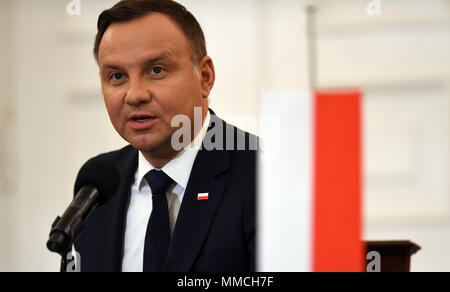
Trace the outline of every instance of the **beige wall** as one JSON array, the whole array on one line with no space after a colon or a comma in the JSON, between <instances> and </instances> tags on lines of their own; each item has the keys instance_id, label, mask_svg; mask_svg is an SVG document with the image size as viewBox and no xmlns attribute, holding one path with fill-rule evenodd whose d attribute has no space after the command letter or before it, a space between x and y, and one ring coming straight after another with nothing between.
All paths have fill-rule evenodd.
<instances>
[{"instance_id":1,"label":"beige wall","mask_svg":"<svg viewBox=\"0 0 450 292\"><path fill-rule=\"evenodd\" d=\"M367 16L365 6L369 1L361 0L331 1L310 1L319 4L318 29L319 85L323 87L359 86L366 92L364 106L365 128L365 189L366 239L412 239L424 248L413 260L412 270L450 270L450 253L445 250L450 244L449 141L450 22L449 1L439 0L426 1L416 0L382 1L382 16ZM66 13L66 0L0 0L1 60L0 101L0 270L37 271L58 269L58 257L49 253L44 247L53 217L62 212L70 200L75 175L83 162L93 155L120 147L124 144L110 125L102 100L96 66L91 53L97 17L100 11L112 5L116 1L82 0L82 15L70 17ZM231 0L184 0L185 5L197 16L205 31L209 53L214 59L217 72L217 81L211 96L211 105L219 115L252 132L257 132L257 124L240 120L239 115L258 115L260 94L265 91L306 90L308 81L305 30L304 2L295 0Z\"/></svg>"},{"instance_id":2,"label":"beige wall","mask_svg":"<svg viewBox=\"0 0 450 292\"><path fill-rule=\"evenodd\" d=\"M14 5L9 1L0 1L0 34L2 37L0 48L0 147L0 270L7 270L8 264L11 259L8 254L11 243L8 238L9 231L12 230L11 221L15 218L13 213L9 207L13 202L16 189L14 182L17 173L17 169L15 164L17 157L15 146L17 146L16 134L17 130L17 112L14 87L12 85L16 76L13 65L13 54L14 46L11 40L13 32L10 26L14 9Z\"/></svg>"}]
</instances>

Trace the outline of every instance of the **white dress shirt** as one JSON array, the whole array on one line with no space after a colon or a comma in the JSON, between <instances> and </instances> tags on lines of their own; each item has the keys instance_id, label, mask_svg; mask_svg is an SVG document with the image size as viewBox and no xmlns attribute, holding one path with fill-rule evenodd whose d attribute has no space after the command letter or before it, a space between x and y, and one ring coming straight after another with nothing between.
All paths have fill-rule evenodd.
<instances>
[{"instance_id":1,"label":"white dress shirt","mask_svg":"<svg viewBox=\"0 0 450 292\"><path fill-rule=\"evenodd\" d=\"M143 272L143 260L145 240L147 226L152 210L152 193L147 181L143 178L150 170L155 169L144 157L139 150L138 167L135 176L134 182L131 187L131 196L126 219L126 227L124 241L124 253L122 263L122 272ZM161 169L175 182L166 192L168 203L171 234L173 232L178 215L193 165L199 149L206 134L210 121L210 113L208 112L201 130L188 147L181 152Z\"/></svg>"}]
</instances>

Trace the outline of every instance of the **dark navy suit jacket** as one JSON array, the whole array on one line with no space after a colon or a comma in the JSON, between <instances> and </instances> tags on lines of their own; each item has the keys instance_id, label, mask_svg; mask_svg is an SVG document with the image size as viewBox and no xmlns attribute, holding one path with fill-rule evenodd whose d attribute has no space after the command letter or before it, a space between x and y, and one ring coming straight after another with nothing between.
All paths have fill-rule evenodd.
<instances>
[{"instance_id":1,"label":"dark navy suit jacket","mask_svg":"<svg viewBox=\"0 0 450 292\"><path fill-rule=\"evenodd\" d=\"M208 150L202 147L195 160L181 206L164 267L164 271L173 272L243 272L255 270L255 224L256 164L257 152L249 149L251 145L250 140L256 141L256 137L227 124L212 112L211 121L206 137L217 136L222 125L224 142L223 150L218 149ZM106 160L116 165L120 173L120 181L117 193L104 205L95 209L87 219L83 231L75 242L75 247L81 257L81 271L121 271L123 253L125 224L131 188L138 163L138 151L130 145L120 150L98 156L90 160ZM226 150L226 141L230 142L230 132L235 134L234 141L230 145L238 146L236 136L244 135L246 139L245 150ZM209 193L209 199L199 201L196 196L200 193ZM233 131L226 131L227 127Z\"/></svg>"}]
</instances>

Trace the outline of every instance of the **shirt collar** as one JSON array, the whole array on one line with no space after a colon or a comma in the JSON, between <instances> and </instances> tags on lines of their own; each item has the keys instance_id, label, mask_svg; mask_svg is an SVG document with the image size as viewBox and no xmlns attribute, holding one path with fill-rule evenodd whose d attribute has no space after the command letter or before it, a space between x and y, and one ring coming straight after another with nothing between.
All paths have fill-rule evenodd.
<instances>
[{"instance_id":1,"label":"shirt collar","mask_svg":"<svg viewBox=\"0 0 450 292\"><path fill-rule=\"evenodd\" d=\"M171 179L175 181L177 185L174 189L174 192L179 189L179 185L184 190L186 189L192 168L196 157L208 129L211 117L209 110L201 130L190 144L173 159L162 168L161 170L165 172ZM144 183L148 183L144 179L144 177L150 170L155 169L145 158L139 150L138 168L137 173L137 184L140 190Z\"/></svg>"}]
</instances>

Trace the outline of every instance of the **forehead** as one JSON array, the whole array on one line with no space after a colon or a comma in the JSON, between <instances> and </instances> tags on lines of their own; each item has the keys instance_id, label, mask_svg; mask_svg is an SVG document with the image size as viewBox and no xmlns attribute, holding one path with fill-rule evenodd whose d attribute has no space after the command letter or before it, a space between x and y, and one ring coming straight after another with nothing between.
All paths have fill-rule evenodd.
<instances>
[{"instance_id":1,"label":"forehead","mask_svg":"<svg viewBox=\"0 0 450 292\"><path fill-rule=\"evenodd\" d=\"M122 61L135 61L142 57L152 54L157 54L163 51L171 55L176 58L191 57L191 51L189 42L184 34L174 21L167 16L159 13L153 13L138 19L122 23L112 23L104 33L99 49L99 63L112 62L118 59Z\"/></svg>"}]
</instances>

